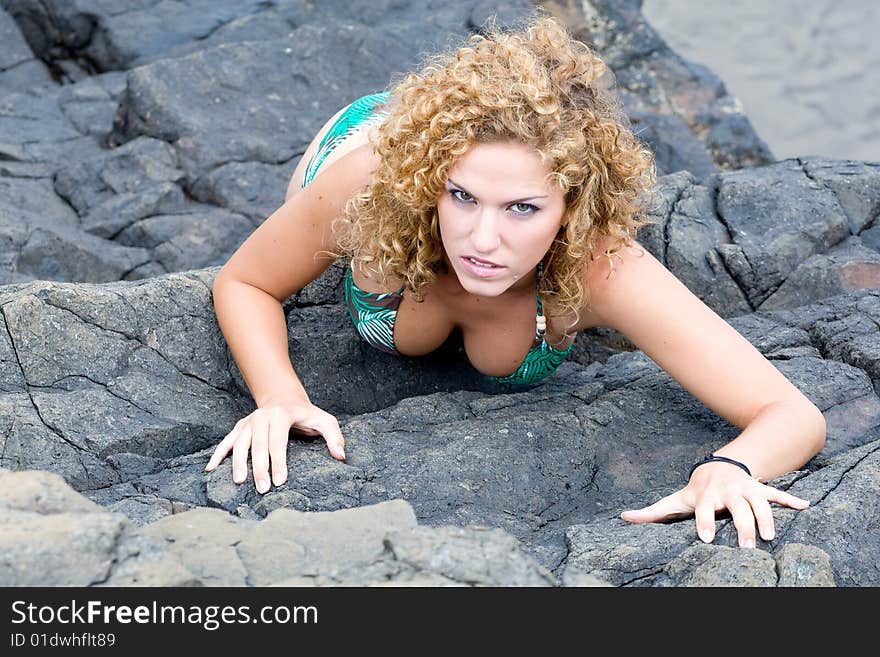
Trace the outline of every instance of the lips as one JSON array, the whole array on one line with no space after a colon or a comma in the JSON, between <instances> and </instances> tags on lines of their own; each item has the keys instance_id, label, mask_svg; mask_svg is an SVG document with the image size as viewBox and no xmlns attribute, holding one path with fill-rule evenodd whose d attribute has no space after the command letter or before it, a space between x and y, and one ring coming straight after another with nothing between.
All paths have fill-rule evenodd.
<instances>
[{"instance_id":1,"label":"lips","mask_svg":"<svg viewBox=\"0 0 880 657\"><path fill-rule=\"evenodd\" d=\"M479 264L467 257L461 256L460 260L465 271L472 276L483 279L494 278L502 275L503 271L507 267L501 266L492 266L483 264Z\"/></svg>"},{"instance_id":2,"label":"lips","mask_svg":"<svg viewBox=\"0 0 880 657\"><path fill-rule=\"evenodd\" d=\"M462 257L476 261L476 262L494 266L497 267L503 267L497 263L483 259L472 256L464 256Z\"/></svg>"}]
</instances>

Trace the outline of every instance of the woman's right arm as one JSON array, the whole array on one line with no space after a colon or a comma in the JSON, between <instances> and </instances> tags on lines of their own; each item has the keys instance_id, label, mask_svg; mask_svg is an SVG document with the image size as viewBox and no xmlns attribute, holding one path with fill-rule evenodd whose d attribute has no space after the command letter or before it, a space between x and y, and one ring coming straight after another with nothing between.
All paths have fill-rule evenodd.
<instances>
[{"instance_id":1,"label":"woman's right arm","mask_svg":"<svg viewBox=\"0 0 880 657\"><path fill-rule=\"evenodd\" d=\"M245 481L247 452L250 448L255 481L261 493L268 489L269 458L272 462L272 478L278 486L286 479L286 451L288 431L292 425L314 435L321 432L335 458L344 459L344 442L335 417L312 405L290 361L286 324L282 308L283 301L315 279L334 261L320 251L337 249L331 230L331 221L341 214L346 200L369 182L376 163L371 144L365 144L331 164L307 186L294 195L256 229L218 272L213 285L213 299L219 326L257 406L257 411L242 419L217 447L206 468L212 471L233 448L233 478L238 483Z\"/></svg>"}]
</instances>

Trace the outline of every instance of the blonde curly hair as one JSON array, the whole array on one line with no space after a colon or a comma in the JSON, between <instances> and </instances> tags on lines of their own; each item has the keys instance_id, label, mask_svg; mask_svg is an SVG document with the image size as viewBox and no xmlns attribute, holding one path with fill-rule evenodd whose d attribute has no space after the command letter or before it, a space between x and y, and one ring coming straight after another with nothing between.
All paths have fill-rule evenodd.
<instances>
[{"instance_id":1,"label":"blonde curly hair","mask_svg":"<svg viewBox=\"0 0 880 657\"><path fill-rule=\"evenodd\" d=\"M565 192L566 207L559 233L542 261L544 265L540 288L547 316L577 316L590 299L583 283L598 238L609 235L611 246L605 252L613 270L615 253L633 241L638 227L655 222L647 218L645 201L655 180L654 155L635 138L613 89L613 78L602 60L585 44L573 39L562 24L537 12L523 29L505 32L492 25L481 34L472 34L458 50L427 55L422 69L390 85L386 116L370 141L380 160L370 184L348 199L340 216L333 222L339 249L364 271L376 272L385 286L389 276L401 279L417 301L423 301L425 289L445 267L436 206L451 168L474 144L513 139L535 147L554 182Z\"/></svg>"}]
</instances>

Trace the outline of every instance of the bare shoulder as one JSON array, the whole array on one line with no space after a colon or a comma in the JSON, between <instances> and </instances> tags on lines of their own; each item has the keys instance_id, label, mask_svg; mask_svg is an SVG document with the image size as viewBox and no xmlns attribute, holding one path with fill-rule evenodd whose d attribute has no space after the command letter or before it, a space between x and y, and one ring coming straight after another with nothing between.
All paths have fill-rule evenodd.
<instances>
[{"instance_id":1,"label":"bare shoulder","mask_svg":"<svg viewBox=\"0 0 880 657\"><path fill-rule=\"evenodd\" d=\"M307 168L315 155L322 141L341 115L349 109L350 104L342 108L327 121L317 133L300 159L291 177L286 194L286 199L301 191ZM325 156L316 178L333 163L344 158L362 146L369 143L372 131L376 129L376 125L366 122L349 134Z\"/></svg>"},{"instance_id":2,"label":"bare shoulder","mask_svg":"<svg viewBox=\"0 0 880 657\"><path fill-rule=\"evenodd\" d=\"M665 268L649 251L636 240L614 252L610 258L604 254L613 245L610 236L604 236L598 239L594 251L594 259L585 271L583 283L588 291L589 300L586 306L581 309L575 330L601 326L609 326L613 320L608 311L615 298L619 298L621 294L630 293L629 289L638 287L637 278L656 273L656 267Z\"/></svg>"},{"instance_id":3,"label":"bare shoulder","mask_svg":"<svg viewBox=\"0 0 880 657\"><path fill-rule=\"evenodd\" d=\"M593 312L598 324L618 331L710 409L736 426L744 429L767 405L786 400L797 400L806 409L814 406L792 383L745 338L694 293L643 246L636 242L620 251L614 262L613 273L607 258L601 255L588 279L593 286ZM821 412L811 410L821 423Z\"/></svg>"},{"instance_id":4,"label":"bare shoulder","mask_svg":"<svg viewBox=\"0 0 880 657\"><path fill-rule=\"evenodd\" d=\"M371 182L378 159L369 143L351 151L331 164L307 186L292 196L263 222L233 254L217 274L217 279L233 279L259 288L281 301L296 293L317 277L332 264L333 258L321 253L327 251L337 251L337 241L332 229L333 219L340 216L348 199Z\"/></svg>"}]
</instances>

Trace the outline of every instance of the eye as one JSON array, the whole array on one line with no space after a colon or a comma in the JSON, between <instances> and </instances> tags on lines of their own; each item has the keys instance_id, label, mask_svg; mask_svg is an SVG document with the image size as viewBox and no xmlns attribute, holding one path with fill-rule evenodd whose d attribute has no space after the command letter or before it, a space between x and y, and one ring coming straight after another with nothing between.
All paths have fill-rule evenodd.
<instances>
[{"instance_id":1,"label":"eye","mask_svg":"<svg viewBox=\"0 0 880 657\"><path fill-rule=\"evenodd\" d=\"M523 203L516 203L510 206L514 208L519 207L527 209L521 212L515 212L515 214L520 214L525 215L532 214L539 209L531 204Z\"/></svg>"},{"instance_id":2,"label":"eye","mask_svg":"<svg viewBox=\"0 0 880 657\"><path fill-rule=\"evenodd\" d=\"M471 199L470 195L465 192L461 190L454 189L449 190L451 196L456 200L460 202L466 202ZM457 194L462 194L468 197L467 199L463 199L455 195Z\"/></svg>"}]
</instances>

